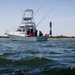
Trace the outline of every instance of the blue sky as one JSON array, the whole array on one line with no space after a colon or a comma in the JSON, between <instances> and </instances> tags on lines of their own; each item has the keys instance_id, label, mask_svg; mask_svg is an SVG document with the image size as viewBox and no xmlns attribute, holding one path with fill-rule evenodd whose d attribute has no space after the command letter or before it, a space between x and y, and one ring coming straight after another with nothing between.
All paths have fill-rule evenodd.
<instances>
[{"instance_id":1,"label":"blue sky","mask_svg":"<svg viewBox=\"0 0 75 75\"><path fill-rule=\"evenodd\" d=\"M37 28L37 29L41 30L44 34L49 33L49 22L52 21L53 36L54 35L64 35L71 36L75 36L75 0L0 0L0 35L4 35L5 31L8 30L13 30L13 27L16 28L19 26L22 18L23 14L22 10L29 9L33 9L35 14L36 10L37 11L40 6L41 6L40 10L38 12L35 16L34 19L36 24L38 24L41 19L53 8L54 8L52 12L41 22Z\"/></svg>"}]
</instances>

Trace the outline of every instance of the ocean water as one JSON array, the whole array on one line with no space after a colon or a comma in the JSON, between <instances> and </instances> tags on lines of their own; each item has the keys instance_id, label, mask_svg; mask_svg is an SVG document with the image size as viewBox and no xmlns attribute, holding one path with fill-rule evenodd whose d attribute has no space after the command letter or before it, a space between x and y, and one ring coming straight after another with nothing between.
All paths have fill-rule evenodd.
<instances>
[{"instance_id":1,"label":"ocean water","mask_svg":"<svg viewBox=\"0 0 75 75\"><path fill-rule=\"evenodd\" d=\"M49 39L49 41L39 42L30 42L16 41L12 41L8 39L0 39L0 75L75 75L75 39Z\"/></svg>"}]
</instances>

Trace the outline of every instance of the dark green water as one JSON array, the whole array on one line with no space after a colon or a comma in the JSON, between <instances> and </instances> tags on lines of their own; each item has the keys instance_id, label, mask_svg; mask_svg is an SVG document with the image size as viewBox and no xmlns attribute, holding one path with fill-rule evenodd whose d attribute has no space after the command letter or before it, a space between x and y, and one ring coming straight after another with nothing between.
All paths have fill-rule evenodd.
<instances>
[{"instance_id":1,"label":"dark green water","mask_svg":"<svg viewBox=\"0 0 75 75\"><path fill-rule=\"evenodd\" d=\"M49 41L41 42L31 42L15 41L11 41L7 39L0 39L0 75L75 75L75 39L50 39Z\"/></svg>"}]
</instances>

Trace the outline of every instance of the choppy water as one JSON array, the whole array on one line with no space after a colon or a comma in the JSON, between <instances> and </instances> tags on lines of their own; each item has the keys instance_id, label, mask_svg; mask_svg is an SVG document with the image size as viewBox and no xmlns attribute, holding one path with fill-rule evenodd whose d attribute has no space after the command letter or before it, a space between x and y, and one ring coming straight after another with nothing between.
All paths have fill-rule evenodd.
<instances>
[{"instance_id":1,"label":"choppy water","mask_svg":"<svg viewBox=\"0 0 75 75\"><path fill-rule=\"evenodd\" d=\"M0 75L75 75L75 39L50 39L49 41L41 42L31 42L15 41L11 41L7 39L0 39Z\"/></svg>"}]
</instances>

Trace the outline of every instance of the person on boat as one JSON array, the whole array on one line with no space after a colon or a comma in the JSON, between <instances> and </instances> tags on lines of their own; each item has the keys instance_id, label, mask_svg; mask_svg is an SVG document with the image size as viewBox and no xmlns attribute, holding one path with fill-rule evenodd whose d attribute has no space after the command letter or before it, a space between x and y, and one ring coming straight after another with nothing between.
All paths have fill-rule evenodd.
<instances>
[{"instance_id":1,"label":"person on boat","mask_svg":"<svg viewBox=\"0 0 75 75\"><path fill-rule=\"evenodd\" d=\"M28 28L27 33L29 36L30 32L30 29Z\"/></svg>"},{"instance_id":2,"label":"person on boat","mask_svg":"<svg viewBox=\"0 0 75 75\"><path fill-rule=\"evenodd\" d=\"M31 33L33 33L33 29L31 29Z\"/></svg>"},{"instance_id":3,"label":"person on boat","mask_svg":"<svg viewBox=\"0 0 75 75\"><path fill-rule=\"evenodd\" d=\"M34 36L34 33L32 28L30 31L30 36Z\"/></svg>"},{"instance_id":4,"label":"person on boat","mask_svg":"<svg viewBox=\"0 0 75 75\"><path fill-rule=\"evenodd\" d=\"M37 36L38 29L37 31L36 28L34 34L35 32L35 36Z\"/></svg>"},{"instance_id":5,"label":"person on boat","mask_svg":"<svg viewBox=\"0 0 75 75\"><path fill-rule=\"evenodd\" d=\"M43 36L43 34L40 30L39 32L39 36Z\"/></svg>"}]
</instances>

